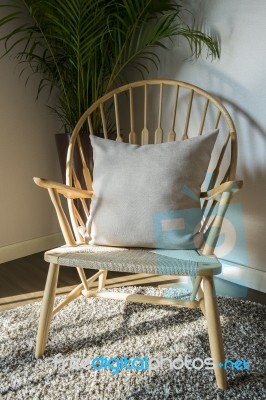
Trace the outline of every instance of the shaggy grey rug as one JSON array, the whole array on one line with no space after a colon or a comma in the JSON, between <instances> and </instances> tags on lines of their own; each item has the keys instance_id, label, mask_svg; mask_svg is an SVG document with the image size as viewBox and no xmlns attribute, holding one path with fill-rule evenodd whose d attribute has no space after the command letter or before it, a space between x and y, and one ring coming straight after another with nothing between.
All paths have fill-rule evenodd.
<instances>
[{"instance_id":1,"label":"shaggy grey rug","mask_svg":"<svg viewBox=\"0 0 266 400\"><path fill-rule=\"evenodd\" d=\"M265 306L243 300L228 298L218 298L226 352L226 357L234 361L238 359L249 361L250 370L228 369L229 390L222 392L216 390L213 370L184 368L178 369L170 368L170 362L164 362L163 367L150 371L124 368L116 374L109 368L99 370L91 368L80 367L79 360L103 356L107 358L120 358L126 355L128 359L150 357L174 359L178 357L184 360L187 354L190 359L210 357L206 323L201 311L182 308L136 304L112 300L79 298L55 316L51 328L46 353L43 359L35 360L33 354L40 306L39 302L1 313L0 398L4 399L103 400L144 400L148 399L159 400L172 399L187 400L230 399L253 400L266 399L265 388ZM130 287L122 290L138 293L158 294L158 289ZM61 364L55 366L56 355ZM67 358L73 360L68 363Z\"/></svg>"}]
</instances>

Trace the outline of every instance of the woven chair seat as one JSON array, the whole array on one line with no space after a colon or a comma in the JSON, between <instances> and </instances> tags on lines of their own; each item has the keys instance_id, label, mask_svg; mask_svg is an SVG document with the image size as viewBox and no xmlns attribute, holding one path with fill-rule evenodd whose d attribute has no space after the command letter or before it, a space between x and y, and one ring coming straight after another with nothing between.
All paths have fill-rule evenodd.
<instances>
[{"instance_id":1,"label":"woven chair seat","mask_svg":"<svg viewBox=\"0 0 266 400\"><path fill-rule=\"evenodd\" d=\"M164 275L190 275L219 274L221 271L221 265L215 256L202 256L195 250L154 250L138 248L125 248L85 245L81 245L76 247L70 246L63 246L49 251L45 253L45 261L52 262L61 265L72 267L77 267L93 269L101 269L111 271L134 273L142 273Z\"/></svg>"}]
</instances>

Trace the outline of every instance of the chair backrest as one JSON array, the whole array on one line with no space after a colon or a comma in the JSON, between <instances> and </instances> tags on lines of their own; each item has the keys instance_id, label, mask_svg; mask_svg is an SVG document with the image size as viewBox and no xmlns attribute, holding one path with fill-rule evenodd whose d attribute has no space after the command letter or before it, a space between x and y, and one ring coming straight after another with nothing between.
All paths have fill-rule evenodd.
<instances>
[{"instance_id":1,"label":"chair backrest","mask_svg":"<svg viewBox=\"0 0 266 400\"><path fill-rule=\"evenodd\" d=\"M173 80L143 80L120 87L105 95L94 103L81 117L73 131L69 146L67 158L66 183L76 187L92 190L92 156L89 141L89 134L95 134L104 137L139 145L154 143L161 143L166 141L185 140L191 137L208 133L217 128L220 130L219 139L214 148L209 170L203 183L202 190L206 191L235 178L237 154L237 141L234 123L228 112L218 99L199 87L184 82ZM78 200L79 204L75 201L70 199L68 203L71 222L77 241L82 243L83 239L80 233L79 226L85 226L89 211L89 204L84 200ZM205 200L202 205L204 212L201 230L209 234L214 223L217 213L216 200ZM212 239L205 254L213 252L217 240ZM77 157L81 165L82 175L78 174ZM223 224L220 216L218 225Z\"/></svg>"}]
</instances>

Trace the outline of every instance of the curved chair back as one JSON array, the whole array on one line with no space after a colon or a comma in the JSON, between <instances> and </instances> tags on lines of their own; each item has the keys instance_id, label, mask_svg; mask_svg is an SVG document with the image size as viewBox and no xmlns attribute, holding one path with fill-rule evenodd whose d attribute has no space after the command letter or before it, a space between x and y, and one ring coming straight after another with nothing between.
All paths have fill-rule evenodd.
<instances>
[{"instance_id":1,"label":"curved chair back","mask_svg":"<svg viewBox=\"0 0 266 400\"><path fill-rule=\"evenodd\" d=\"M235 180L237 153L237 139L234 123L228 112L218 99L206 91L196 86L184 82L173 80L143 80L120 87L105 95L94 103L81 117L73 131L69 146L67 158L66 183L77 188L92 190L92 163L89 139L90 134L100 135L105 138L141 145L154 143L158 144L167 141L186 140L191 137L208 133L217 128L220 130L219 138L214 148L209 169L202 187L202 191L208 191L225 182ZM230 195L226 195L220 205L217 200L209 199L201 202L204 212L202 224L200 230L206 233L206 243L203 249L203 254L212 254L217 240L217 232L221 227L223 216L230 199ZM85 199L79 200L79 205L73 200L69 198L68 203L70 216L73 229L78 242L84 242L78 227L85 226L89 213L89 205ZM78 156L82 166L82 176L78 176L76 162Z\"/></svg>"}]
</instances>

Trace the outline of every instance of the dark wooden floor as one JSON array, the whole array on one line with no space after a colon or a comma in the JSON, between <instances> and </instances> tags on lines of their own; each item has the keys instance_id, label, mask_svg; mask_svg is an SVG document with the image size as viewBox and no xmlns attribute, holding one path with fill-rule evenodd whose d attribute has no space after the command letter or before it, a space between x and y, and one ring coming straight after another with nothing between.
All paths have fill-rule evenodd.
<instances>
[{"instance_id":1,"label":"dark wooden floor","mask_svg":"<svg viewBox=\"0 0 266 400\"><path fill-rule=\"evenodd\" d=\"M35 300L42 297L45 282L48 269L48 265L43 258L43 253L38 253L30 256L5 263L0 265L0 310L11 308ZM237 297L242 297L252 301L260 302L266 305L266 294L250 289L216 278L216 283L217 293L223 295ZM58 293L63 293L65 288L80 283L79 277L75 268L65 267L60 267L58 288L61 288ZM108 277L112 278L122 274L113 273L109 273ZM96 271L86 270L86 276L90 276Z\"/></svg>"},{"instance_id":2,"label":"dark wooden floor","mask_svg":"<svg viewBox=\"0 0 266 400\"><path fill-rule=\"evenodd\" d=\"M44 253L42 252L8 262L0 264L0 311L29 303L38 299L42 298L48 271L49 264L44 261ZM67 267L61 266L59 271L58 288L57 293L60 294L66 293L71 290L71 286L79 284L80 280L76 268ZM85 273L88 278L94 274L96 270L90 270L86 269ZM114 272L108 273L108 278L112 278L123 275Z\"/></svg>"},{"instance_id":3,"label":"dark wooden floor","mask_svg":"<svg viewBox=\"0 0 266 400\"><path fill-rule=\"evenodd\" d=\"M14 296L26 293L29 293L37 291L42 291L44 288L49 265L49 264L44 261L43 253L38 253L30 256L5 263L0 265L0 302L2 297ZM75 268L61 267L59 275L59 287L74 285L75 283L79 283L79 278Z\"/></svg>"}]
</instances>

